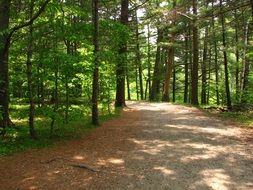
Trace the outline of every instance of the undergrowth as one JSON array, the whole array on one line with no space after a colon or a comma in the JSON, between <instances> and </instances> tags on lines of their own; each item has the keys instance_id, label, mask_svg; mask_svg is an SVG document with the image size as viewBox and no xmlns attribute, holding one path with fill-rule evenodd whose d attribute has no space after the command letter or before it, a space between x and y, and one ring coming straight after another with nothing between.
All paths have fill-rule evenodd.
<instances>
[{"instance_id":1,"label":"undergrowth","mask_svg":"<svg viewBox=\"0 0 253 190\"><path fill-rule=\"evenodd\" d=\"M65 123L62 115L60 114L56 117L56 121L53 132L50 132L50 128L51 118L45 113L41 109L37 109L36 114L35 122L35 126L38 138L35 140L30 139L28 124L28 105L19 105L11 105L10 111L12 120L15 124L15 128L8 128L5 137L0 137L0 156L4 156L29 149L35 149L53 146L66 141L79 138L84 135L88 134L95 127L91 123L90 112L89 107L78 106L76 105L71 107L70 112L69 122L67 124ZM118 116L119 114L119 110L114 110L109 113L104 110L100 110L100 123ZM49 112L46 108L44 111Z\"/></svg>"}]
</instances>

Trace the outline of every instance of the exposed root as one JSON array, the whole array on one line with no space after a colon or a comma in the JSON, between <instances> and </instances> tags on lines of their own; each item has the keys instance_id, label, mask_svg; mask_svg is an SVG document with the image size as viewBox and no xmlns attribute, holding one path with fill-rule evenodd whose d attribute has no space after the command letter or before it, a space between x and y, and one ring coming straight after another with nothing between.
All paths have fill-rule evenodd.
<instances>
[{"instance_id":1,"label":"exposed root","mask_svg":"<svg viewBox=\"0 0 253 190\"><path fill-rule=\"evenodd\" d=\"M99 170L91 167L83 163L78 163L70 159L65 158L61 157L57 157L53 158L43 162L41 161L40 163L44 164L48 164L55 161L59 160L63 160L68 162L68 165L79 168L81 168L89 170L93 172L99 172Z\"/></svg>"}]
</instances>

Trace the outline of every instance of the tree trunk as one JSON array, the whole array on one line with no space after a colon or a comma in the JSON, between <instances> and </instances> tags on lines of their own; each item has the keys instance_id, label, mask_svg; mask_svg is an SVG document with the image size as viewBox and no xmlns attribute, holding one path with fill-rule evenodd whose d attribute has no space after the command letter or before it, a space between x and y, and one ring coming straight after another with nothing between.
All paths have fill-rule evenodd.
<instances>
[{"instance_id":1,"label":"tree trunk","mask_svg":"<svg viewBox=\"0 0 253 190\"><path fill-rule=\"evenodd\" d=\"M27 69L27 77L28 85L29 103L29 127L30 135L32 139L36 139L36 132L34 126L34 115L35 109L33 93L33 85L32 68L32 64L31 60L33 52L32 47L33 49L33 26L32 23L29 27L29 33L27 51L27 63L26 61ZM32 16L33 18L34 4L34 0L32 0L30 4L29 16L31 20Z\"/></svg>"},{"instance_id":2,"label":"tree trunk","mask_svg":"<svg viewBox=\"0 0 253 190\"><path fill-rule=\"evenodd\" d=\"M126 99L131 100L130 86L130 82L129 75L128 67L126 67L126 73L127 87L127 96L128 98Z\"/></svg>"},{"instance_id":3,"label":"tree trunk","mask_svg":"<svg viewBox=\"0 0 253 190\"><path fill-rule=\"evenodd\" d=\"M0 33L1 31L0 38L0 127L4 128L2 133L5 134L6 128L8 126L9 122L9 94L8 90L9 86L8 63L9 48L10 44L10 39L8 33L9 26L10 8L10 0L4 0L0 1Z\"/></svg>"},{"instance_id":4,"label":"tree trunk","mask_svg":"<svg viewBox=\"0 0 253 190\"><path fill-rule=\"evenodd\" d=\"M139 24L137 12L137 10L136 8L135 15L135 21L136 23L135 28L136 26L135 30L136 44L136 64L138 68L139 83L140 95L141 100L145 99L144 98L143 84L142 73L142 69L141 58L140 51L139 34Z\"/></svg>"},{"instance_id":5,"label":"tree trunk","mask_svg":"<svg viewBox=\"0 0 253 190\"><path fill-rule=\"evenodd\" d=\"M189 77L189 73L188 75L189 71L188 56L189 51L188 44L188 38L189 37L185 36L185 52L184 63L185 61L184 69L185 73L184 88L184 103L187 103L188 101L188 93Z\"/></svg>"},{"instance_id":6,"label":"tree trunk","mask_svg":"<svg viewBox=\"0 0 253 190\"><path fill-rule=\"evenodd\" d=\"M208 27L205 28L205 33L204 46L203 53L202 70L202 83L201 100L201 104L207 104L207 77L206 78L207 74L207 70L206 72L207 68L206 69L207 65L207 45L208 41L207 43L208 33Z\"/></svg>"},{"instance_id":7,"label":"tree trunk","mask_svg":"<svg viewBox=\"0 0 253 190\"><path fill-rule=\"evenodd\" d=\"M237 103L239 102L240 98L240 91L239 72L240 72L239 69L239 58L240 60L239 50L238 46L239 44L238 29L236 25L235 29L235 33L236 47L236 51L235 56L236 54L236 71L235 76L236 74L235 78L236 76L236 99ZM237 10L235 10L235 18L237 18ZM238 22L237 23L238 25Z\"/></svg>"},{"instance_id":8,"label":"tree trunk","mask_svg":"<svg viewBox=\"0 0 253 190\"><path fill-rule=\"evenodd\" d=\"M198 105L198 73L199 51L198 34L198 29L196 17L197 17L197 0L192 0L192 3L193 13L195 17L192 24L193 24L192 28L193 34L193 48L192 46L193 52L193 59L192 74L192 78L191 99L191 103L194 105Z\"/></svg>"},{"instance_id":9,"label":"tree trunk","mask_svg":"<svg viewBox=\"0 0 253 190\"><path fill-rule=\"evenodd\" d=\"M151 47L150 49L150 27L148 24L148 91L150 96L151 90L151 62L150 57L151 57L150 53L151 49L150 51Z\"/></svg>"},{"instance_id":10,"label":"tree trunk","mask_svg":"<svg viewBox=\"0 0 253 190\"><path fill-rule=\"evenodd\" d=\"M252 19L253 22L253 0L250 1L251 5L251 9Z\"/></svg>"},{"instance_id":11,"label":"tree trunk","mask_svg":"<svg viewBox=\"0 0 253 190\"><path fill-rule=\"evenodd\" d=\"M170 84L170 80L172 76L174 61L174 47L169 47L168 54L168 58L166 66L166 70L164 86L162 101L169 101L169 94Z\"/></svg>"},{"instance_id":12,"label":"tree trunk","mask_svg":"<svg viewBox=\"0 0 253 190\"><path fill-rule=\"evenodd\" d=\"M65 92L66 90L65 99L66 97L65 102L65 123L68 124L69 116L69 104L70 106L69 97L69 80L67 75L65 75Z\"/></svg>"},{"instance_id":13,"label":"tree trunk","mask_svg":"<svg viewBox=\"0 0 253 190\"><path fill-rule=\"evenodd\" d=\"M157 95L157 89L159 85L159 75L160 71L161 55L161 48L159 43L160 43L163 37L163 33L161 29L157 29L158 34L157 39L157 45L156 58L155 62L153 75L152 80L152 84L151 88L150 97L149 96L150 101L154 101L156 99Z\"/></svg>"},{"instance_id":14,"label":"tree trunk","mask_svg":"<svg viewBox=\"0 0 253 190\"><path fill-rule=\"evenodd\" d=\"M243 67L241 83L241 94L242 92L241 99L241 103L247 103L247 98L248 94L247 89L249 81L250 63L247 57L248 36L249 24L247 21L244 27L244 45L243 62Z\"/></svg>"},{"instance_id":15,"label":"tree trunk","mask_svg":"<svg viewBox=\"0 0 253 190\"><path fill-rule=\"evenodd\" d=\"M173 70L173 96L172 99L173 97L172 101L175 102L176 100L176 68L174 65Z\"/></svg>"},{"instance_id":16,"label":"tree trunk","mask_svg":"<svg viewBox=\"0 0 253 190\"><path fill-rule=\"evenodd\" d=\"M99 84L99 61L98 57L99 49L99 42L98 44L99 38L99 27L98 20L99 22L98 11L98 0L94 0L92 1L93 9L93 21L94 29L93 36L94 54L94 62L93 79L93 83L92 102L92 121L93 125L99 125L98 102L98 98Z\"/></svg>"},{"instance_id":17,"label":"tree trunk","mask_svg":"<svg viewBox=\"0 0 253 190\"><path fill-rule=\"evenodd\" d=\"M117 64L116 73L116 94L115 107L122 107L126 106L125 99L125 72L127 53L127 42L123 42L123 44L121 44L118 52L120 58ZM129 0L121 0L121 14L120 18L121 24L128 26L128 10Z\"/></svg>"},{"instance_id":18,"label":"tree trunk","mask_svg":"<svg viewBox=\"0 0 253 190\"><path fill-rule=\"evenodd\" d=\"M225 79L226 96L227 102L227 106L228 110L232 109L230 93L229 81L228 68L227 52L226 47L227 49L226 38L226 32L225 23L224 14L222 12L221 17L222 31L222 37L223 49L224 63ZM220 10L221 12L223 11L222 8L222 0L220 0Z\"/></svg>"},{"instance_id":19,"label":"tree trunk","mask_svg":"<svg viewBox=\"0 0 253 190\"><path fill-rule=\"evenodd\" d=\"M52 102L54 105L53 109L54 113L55 114L56 114L57 111L59 106L59 102L58 87L58 75L59 71L58 60L56 62L57 65L55 69L54 76L54 91L52 99L53 100ZM52 119L50 126L50 133L52 136L53 132L54 126L56 118L55 119L55 115L54 116L53 114L51 119Z\"/></svg>"},{"instance_id":20,"label":"tree trunk","mask_svg":"<svg viewBox=\"0 0 253 190\"><path fill-rule=\"evenodd\" d=\"M213 33L212 33L214 41L214 55L215 71L215 84L216 100L216 104L218 105L220 104L219 91L219 77L218 72L219 68L218 63L218 56L217 43L216 39L215 26L215 18L213 14L212 17L212 29ZM212 1L212 10L214 10L214 1Z\"/></svg>"}]
</instances>

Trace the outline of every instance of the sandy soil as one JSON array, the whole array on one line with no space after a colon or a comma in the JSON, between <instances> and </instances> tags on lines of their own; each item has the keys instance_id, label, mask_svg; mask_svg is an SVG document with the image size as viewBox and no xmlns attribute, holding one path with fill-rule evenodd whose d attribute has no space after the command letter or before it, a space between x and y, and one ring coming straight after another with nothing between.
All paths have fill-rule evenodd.
<instances>
[{"instance_id":1,"label":"sandy soil","mask_svg":"<svg viewBox=\"0 0 253 190\"><path fill-rule=\"evenodd\" d=\"M253 190L253 142L243 140L243 130L215 118L211 118L195 108L161 103L128 102L129 108L125 110L120 118L105 123L85 137L56 147L39 150L31 150L11 156L0 158L0 190L52 190L111 189L115 190L130 189L157 190L161 189L172 190L189 190L193 189L202 190ZM94 169L98 168L99 172L94 172L84 168L73 167L68 160L72 160L76 163L84 163ZM51 158L63 158L47 163Z\"/></svg>"}]
</instances>

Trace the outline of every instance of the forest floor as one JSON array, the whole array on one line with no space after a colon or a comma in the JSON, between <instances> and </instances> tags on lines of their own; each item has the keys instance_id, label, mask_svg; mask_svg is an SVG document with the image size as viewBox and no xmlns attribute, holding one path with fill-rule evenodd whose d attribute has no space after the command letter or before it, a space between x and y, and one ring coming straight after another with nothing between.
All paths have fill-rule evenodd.
<instances>
[{"instance_id":1,"label":"forest floor","mask_svg":"<svg viewBox=\"0 0 253 190\"><path fill-rule=\"evenodd\" d=\"M253 140L247 137L253 137L252 130L235 127L233 123L221 121L217 118L209 116L195 108L164 103L128 102L128 106L119 118L103 123L101 127L95 129L89 134L79 139L64 143L55 147L31 150L0 158L0 190L32 190L39 189L46 190L113 189L132 189L155 190L163 189L170 190L189 190L193 189L206 190L232 190L236 189L247 190L253 189Z\"/></svg>"}]
</instances>

